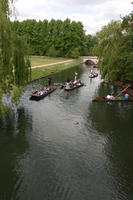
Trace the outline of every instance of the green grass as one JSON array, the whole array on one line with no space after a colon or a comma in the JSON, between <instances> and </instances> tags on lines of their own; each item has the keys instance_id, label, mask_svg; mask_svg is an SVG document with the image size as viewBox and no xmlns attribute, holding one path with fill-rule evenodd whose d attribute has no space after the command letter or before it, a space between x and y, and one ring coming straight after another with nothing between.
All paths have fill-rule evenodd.
<instances>
[{"instance_id":1,"label":"green grass","mask_svg":"<svg viewBox=\"0 0 133 200\"><path fill-rule=\"evenodd\" d=\"M64 70L75 66L80 64L80 60L78 59L74 59L76 60L71 61L73 62L67 63L56 65L54 65L47 67L32 69L32 73L31 80L35 80L40 78L45 77L54 73L60 72ZM55 62L55 61L56 60L52 61Z\"/></svg>"},{"instance_id":2,"label":"green grass","mask_svg":"<svg viewBox=\"0 0 133 200\"><path fill-rule=\"evenodd\" d=\"M58 62L69 60L71 59L58 57L56 58L45 56L31 56L30 59L32 68L34 66L36 66L46 64L48 64Z\"/></svg>"}]
</instances>

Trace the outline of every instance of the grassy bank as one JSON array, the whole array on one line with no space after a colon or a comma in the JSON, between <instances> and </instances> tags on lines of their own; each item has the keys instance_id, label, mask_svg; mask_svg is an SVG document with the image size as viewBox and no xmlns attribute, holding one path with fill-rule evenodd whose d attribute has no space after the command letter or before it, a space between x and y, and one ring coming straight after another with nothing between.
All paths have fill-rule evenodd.
<instances>
[{"instance_id":1,"label":"grassy bank","mask_svg":"<svg viewBox=\"0 0 133 200\"><path fill-rule=\"evenodd\" d=\"M54 63L57 62L70 60L66 58L62 58L60 57L54 58L46 56L31 56L30 59L32 68L34 66L36 66L46 64Z\"/></svg>"},{"instance_id":2,"label":"grassy bank","mask_svg":"<svg viewBox=\"0 0 133 200\"><path fill-rule=\"evenodd\" d=\"M32 81L40 78L48 76L52 74L60 72L64 70L75 66L80 64L80 60L78 59L74 59L76 60L71 61L73 62L61 64L49 66L44 66L46 67L32 69L32 73L31 78ZM55 62L55 61L56 60L52 61ZM64 61L66 60L65 58ZM56 61L57 63L57 60Z\"/></svg>"}]
</instances>

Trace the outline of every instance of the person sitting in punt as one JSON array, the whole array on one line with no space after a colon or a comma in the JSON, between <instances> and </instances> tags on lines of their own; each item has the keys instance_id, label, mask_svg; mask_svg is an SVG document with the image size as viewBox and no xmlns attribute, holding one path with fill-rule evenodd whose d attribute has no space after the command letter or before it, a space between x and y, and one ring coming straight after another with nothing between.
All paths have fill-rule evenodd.
<instances>
[{"instance_id":1,"label":"person sitting in punt","mask_svg":"<svg viewBox=\"0 0 133 200\"><path fill-rule=\"evenodd\" d=\"M39 96L42 95L42 90L40 90L37 92L37 96L38 94Z\"/></svg>"},{"instance_id":2,"label":"person sitting in punt","mask_svg":"<svg viewBox=\"0 0 133 200\"><path fill-rule=\"evenodd\" d=\"M127 93L124 94L124 99L127 100L129 99L129 94Z\"/></svg>"},{"instance_id":3,"label":"person sitting in punt","mask_svg":"<svg viewBox=\"0 0 133 200\"><path fill-rule=\"evenodd\" d=\"M115 98L112 94L108 94L106 97L107 100L114 100Z\"/></svg>"},{"instance_id":4,"label":"person sitting in punt","mask_svg":"<svg viewBox=\"0 0 133 200\"><path fill-rule=\"evenodd\" d=\"M50 88L46 86L43 90L44 92L45 95L49 89Z\"/></svg>"},{"instance_id":5,"label":"person sitting in punt","mask_svg":"<svg viewBox=\"0 0 133 200\"><path fill-rule=\"evenodd\" d=\"M81 80L78 80L77 83L78 86L81 85Z\"/></svg>"},{"instance_id":6,"label":"person sitting in punt","mask_svg":"<svg viewBox=\"0 0 133 200\"><path fill-rule=\"evenodd\" d=\"M69 83L71 89L74 85L74 81L72 79Z\"/></svg>"},{"instance_id":7,"label":"person sitting in punt","mask_svg":"<svg viewBox=\"0 0 133 200\"><path fill-rule=\"evenodd\" d=\"M92 74L90 74L89 77L92 78L95 76Z\"/></svg>"},{"instance_id":8,"label":"person sitting in punt","mask_svg":"<svg viewBox=\"0 0 133 200\"><path fill-rule=\"evenodd\" d=\"M48 91L49 91L51 87L46 86L45 90Z\"/></svg>"},{"instance_id":9,"label":"person sitting in punt","mask_svg":"<svg viewBox=\"0 0 133 200\"><path fill-rule=\"evenodd\" d=\"M70 82L66 82L66 89L70 89Z\"/></svg>"},{"instance_id":10,"label":"person sitting in punt","mask_svg":"<svg viewBox=\"0 0 133 200\"><path fill-rule=\"evenodd\" d=\"M52 90L51 86L49 89L48 87L48 91L51 91Z\"/></svg>"},{"instance_id":11,"label":"person sitting in punt","mask_svg":"<svg viewBox=\"0 0 133 200\"><path fill-rule=\"evenodd\" d=\"M89 76L91 78L92 78L96 75L94 74L95 72L94 73L92 69Z\"/></svg>"},{"instance_id":12,"label":"person sitting in punt","mask_svg":"<svg viewBox=\"0 0 133 200\"><path fill-rule=\"evenodd\" d=\"M92 74L95 76L99 75L95 72Z\"/></svg>"},{"instance_id":13,"label":"person sitting in punt","mask_svg":"<svg viewBox=\"0 0 133 200\"><path fill-rule=\"evenodd\" d=\"M35 93L35 91L33 89L31 93L33 96Z\"/></svg>"}]
</instances>

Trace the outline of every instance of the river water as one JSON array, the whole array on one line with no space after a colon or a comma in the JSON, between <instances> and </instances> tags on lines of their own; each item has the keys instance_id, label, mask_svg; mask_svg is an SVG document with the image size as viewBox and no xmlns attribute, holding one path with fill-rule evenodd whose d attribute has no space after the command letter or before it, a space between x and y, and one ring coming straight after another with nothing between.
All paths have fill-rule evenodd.
<instances>
[{"instance_id":1,"label":"river water","mask_svg":"<svg viewBox=\"0 0 133 200\"><path fill-rule=\"evenodd\" d=\"M88 77L91 68L87 66L82 65L54 75L52 80L57 84L62 84L68 77L73 79L76 70L79 77L86 85L70 92L66 92L58 87L56 91L39 102L29 100L29 95L33 87L38 88L46 83L46 79L42 79L27 86L23 95L18 109L10 112L5 120L0 119L0 200L79 200L133 200L133 137L132 124L133 114L133 103L111 103L113 104L92 102L93 95L103 95L113 90L112 86L108 86L102 83L100 76L91 80Z\"/></svg>"}]
</instances>

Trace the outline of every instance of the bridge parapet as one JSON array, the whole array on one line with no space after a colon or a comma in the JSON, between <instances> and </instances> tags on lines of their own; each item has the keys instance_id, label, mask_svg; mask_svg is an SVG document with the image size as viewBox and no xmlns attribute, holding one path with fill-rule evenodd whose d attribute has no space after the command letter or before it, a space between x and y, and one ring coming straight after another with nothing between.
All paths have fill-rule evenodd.
<instances>
[{"instance_id":1,"label":"bridge parapet","mask_svg":"<svg viewBox=\"0 0 133 200\"><path fill-rule=\"evenodd\" d=\"M99 60L97 56L82 56L81 59L81 63L86 63L93 64L97 65Z\"/></svg>"}]
</instances>

